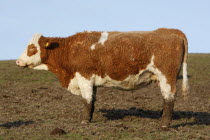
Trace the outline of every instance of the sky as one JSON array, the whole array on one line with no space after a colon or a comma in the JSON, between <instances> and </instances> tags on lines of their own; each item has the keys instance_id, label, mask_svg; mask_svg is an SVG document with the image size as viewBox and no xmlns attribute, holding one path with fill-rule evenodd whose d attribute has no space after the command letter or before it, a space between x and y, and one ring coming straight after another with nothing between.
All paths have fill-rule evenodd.
<instances>
[{"instance_id":1,"label":"sky","mask_svg":"<svg viewBox=\"0 0 210 140\"><path fill-rule=\"evenodd\" d=\"M189 53L210 53L210 6L210 0L178 0L174 1L166 0L0 0L0 60L10 60L18 58L27 46L29 41L35 33L40 33L47 37L65 37L70 36L78 32L87 31L145 31L154 30L161 27L181 29L186 34L189 44Z\"/></svg>"}]
</instances>

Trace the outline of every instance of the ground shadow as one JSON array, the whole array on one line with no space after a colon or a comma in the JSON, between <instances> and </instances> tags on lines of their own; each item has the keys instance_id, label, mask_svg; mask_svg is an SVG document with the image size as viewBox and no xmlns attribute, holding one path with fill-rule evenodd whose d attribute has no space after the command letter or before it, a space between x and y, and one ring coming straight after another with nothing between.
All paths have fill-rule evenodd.
<instances>
[{"instance_id":1,"label":"ground shadow","mask_svg":"<svg viewBox=\"0 0 210 140\"><path fill-rule=\"evenodd\" d=\"M123 109L113 109L109 110L105 109L98 110L103 113L104 113L104 116L109 120L117 120L122 119L127 116L133 116L145 118L158 119L162 118L161 117L161 113L160 111L156 111L148 110L137 109L134 107L131 108L127 110ZM174 126L172 127L176 127L190 125L210 125L210 113L205 112L201 112L183 111L175 111L173 115L173 120L176 120L184 118L194 118L194 122L191 123L187 123Z\"/></svg>"},{"instance_id":2,"label":"ground shadow","mask_svg":"<svg viewBox=\"0 0 210 140\"><path fill-rule=\"evenodd\" d=\"M8 128L15 127L19 127L25 125L29 125L34 123L34 121L26 121L18 120L20 121L9 122L2 124L0 124L0 127Z\"/></svg>"},{"instance_id":3,"label":"ground shadow","mask_svg":"<svg viewBox=\"0 0 210 140\"><path fill-rule=\"evenodd\" d=\"M183 79L183 77L184 76L180 75L176 78L181 79ZM193 76L187 75L188 78L191 78Z\"/></svg>"},{"instance_id":4,"label":"ground shadow","mask_svg":"<svg viewBox=\"0 0 210 140\"><path fill-rule=\"evenodd\" d=\"M145 118L158 119L161 117L161 113L159 111L155 111L147 110L137 109L134 107L131 108L127 110L123 109L113 109L109 110L105 109L100 109L99 111L105 114L103 115L109 120L117 120L122 119L127 116L133 116Z\"/></svg>"},{"instance_id":5,"label":"ground shadow","mask_svg":"<svg viewBox=\"0 0 210 140\"><path fill-rule=\"evenodd\" d=\"M189 126L198 125L210 125L210 113L206 112L201 112L185 111L175 111L173 116L173 120L176 120L184 118L189 118L187 119L193 118L194 121L189 123L190 122L186 123L180 124L173 126L174 128L182 126L191 125Z\"/></svg>"}]
</instances>

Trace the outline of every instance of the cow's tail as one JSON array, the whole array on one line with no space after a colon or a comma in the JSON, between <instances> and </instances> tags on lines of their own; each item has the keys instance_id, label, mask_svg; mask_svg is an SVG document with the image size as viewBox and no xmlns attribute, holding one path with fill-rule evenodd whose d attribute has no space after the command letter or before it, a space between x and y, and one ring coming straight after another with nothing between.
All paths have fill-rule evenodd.
<instances>
[{"instance_id":1,"label":"cow's tail","mask_svg":"<svg viewBox=\"0 0 210 140\"><path fill-rule=\"evenodd\" d=\"M187 100L187 97L189 90L188 78L187 71L187 62L188 48L188 42L186 37L184 40L184 57L182 67L183 65L183 74L182 89L182 94L185 100L186 98Z\"/></svg>"}]
</instances>

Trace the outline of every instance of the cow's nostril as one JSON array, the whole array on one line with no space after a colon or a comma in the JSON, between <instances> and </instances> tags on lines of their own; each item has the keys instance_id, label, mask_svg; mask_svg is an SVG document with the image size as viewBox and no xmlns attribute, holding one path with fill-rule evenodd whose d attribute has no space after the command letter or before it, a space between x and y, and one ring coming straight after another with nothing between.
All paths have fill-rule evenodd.
<instances>
[{"instance_id":1,"label":"cow's nostril","mask_svg":"<svg viewBox=\"0 0 210 140\"><path fill-rule=\"evenodd\" d=\"M20 63L18 59L16 62L17 65Z\"/></svg>"}]
</instances>

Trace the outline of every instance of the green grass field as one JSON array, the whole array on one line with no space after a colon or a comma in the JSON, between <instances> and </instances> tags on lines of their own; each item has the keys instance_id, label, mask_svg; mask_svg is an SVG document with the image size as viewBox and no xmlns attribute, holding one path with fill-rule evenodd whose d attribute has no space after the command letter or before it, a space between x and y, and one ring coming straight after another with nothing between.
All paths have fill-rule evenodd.
<instances>
[{"instance_id":1,"label":"green grass field","mask_svg":"<svg viewBox=\"0 0 210 140\"><path fill-rule=\"evenodd\" d=\"M108 88L98 88L96 106L93 119L93 123L86 125L80 124L83 112L83 105L79 96L73 95L66 90L62 88L56 77L51 73L47 71L37 71L29 69L23 69L16 66L14 61L0 61L0 140L20 140L24 139L29 140L61 140L65 139L76 140L161 140L182 140L186 139L205 140L210 140L210 54L189 54L188 65L188 72L190 88L190 92L188 97L188 101L184 101L180 92L182 79L181 73L178 82L178 86L177 100L175 104L173 120L171 127L168 131L159 130L160 114L163 100L158 85L155 83L141 89L133 91L124 91ZM57 127L64 130L67 133L63 135L50 135L51 131Z\"/></svg>"}]
</instances>

